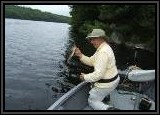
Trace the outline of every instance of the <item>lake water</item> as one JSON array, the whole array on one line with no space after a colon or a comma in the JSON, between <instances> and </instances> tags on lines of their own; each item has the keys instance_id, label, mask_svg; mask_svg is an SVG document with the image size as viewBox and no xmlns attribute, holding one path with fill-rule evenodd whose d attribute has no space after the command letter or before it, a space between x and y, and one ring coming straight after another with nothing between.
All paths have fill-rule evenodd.
<instances>
[{"instance_id":1,"label":"lake water","mask_svg":"<svg viewBox=\"0 0 160 115\"><path fill-rule=\"evenodd\" d=\"M64 78L59 76L59 74L62 71L63 63L65 59L64 53L65 55L66 48L68 41L68 36L70 24L62 23L45 22L39 21L21 20L13 19L5 19L5 110L45 110L52 103L56 100L56 94L52 91L51 86L56 86L60 85L58 81Z\"/></svg>"}]
</instances>

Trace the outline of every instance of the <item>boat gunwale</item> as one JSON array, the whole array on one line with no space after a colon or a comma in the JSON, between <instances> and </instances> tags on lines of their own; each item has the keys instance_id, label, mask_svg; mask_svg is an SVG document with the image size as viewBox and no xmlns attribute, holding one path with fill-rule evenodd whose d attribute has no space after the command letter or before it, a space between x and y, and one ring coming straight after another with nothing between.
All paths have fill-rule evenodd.
<instances>
[{"instance_id":1,"label":"boat gunwale","mask_svg":"<svg viewBox=\"0 0 160 115\"><path fill-rule=\"evenodd\" d=\"M76 86L71 89L61 97L46 110L56 110L69 98L73 95L75 94L75 92L79 91L80 87L81 88L89 82L84 81L82 82Z\"/></svg>"}]
</instances>

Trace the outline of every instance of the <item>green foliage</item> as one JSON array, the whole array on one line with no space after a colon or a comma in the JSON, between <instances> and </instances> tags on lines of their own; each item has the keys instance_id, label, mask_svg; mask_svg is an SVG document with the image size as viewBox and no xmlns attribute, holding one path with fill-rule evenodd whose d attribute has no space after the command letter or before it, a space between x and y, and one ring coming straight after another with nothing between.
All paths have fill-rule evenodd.
<instances>
[{"instance_id":1,"label":"green foliage","mask_svg":"<svg viewBox=\"0 0 160 115\"><path fill-rule=\"evenodd\" d=\"M90 7L87 6L89 5L74 5L69 7L71 7L71 9L72 9L70 13L72 17L71 19L71 23L72 27L76 30L80 29L78 28L81 27L86 21L90 21L91 22L98 19L99 12L98 7L97 5L90 5Z\"/></svg>"},{"instance_id":2,"label":"green foliage","mask_svg":"<svg viewBox=\"0 0 160 115\"><path fill-rule=\"evenodd\" d=\"M54 22L69 23L70 18L65 16L53 14L48 12L43 12L39 10L28 8L18 6L12 5L5 5L5 17L8 18L22 19L29 20L43 21Z\"/></svg>"},{"instance_id":3,"label":"green foliage","mask_svg":"<svg viewBox=\"0 0 160 115\"><path fill-rule=\"evenodd\" d=\"M128 43L141 44L145 44L149 47L154 49L155 45L155 25L156 5L147 5L149 4L143 5L139 4L136 4L132 5L74 5L70 6L72 10L71 9L71 13L72 19L71 18L72 32L75 34L77 34L77 36L82 35L81 38L86 36L93 28L101 28L105 30L107 34L107 35L112 38L111 41L116 41L117 39L123 43L130 42ZM114 34L116 37L111 37Z\"/></svg>"}]
</instances>

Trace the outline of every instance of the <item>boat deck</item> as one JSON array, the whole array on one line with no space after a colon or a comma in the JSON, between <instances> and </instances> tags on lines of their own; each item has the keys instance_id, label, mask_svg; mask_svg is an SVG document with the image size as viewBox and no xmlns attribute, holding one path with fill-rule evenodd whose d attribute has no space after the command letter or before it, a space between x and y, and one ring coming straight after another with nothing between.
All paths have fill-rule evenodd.
<instances>
[{"instance_id":1,"label":"boat deck","mask_svg":"<svg viewBox=\"0 0 160 115\"><path fill-rule=\"evenodd\" d=\"M88 104L83 110L93 110Z\"/></svg>"}]
</instances>

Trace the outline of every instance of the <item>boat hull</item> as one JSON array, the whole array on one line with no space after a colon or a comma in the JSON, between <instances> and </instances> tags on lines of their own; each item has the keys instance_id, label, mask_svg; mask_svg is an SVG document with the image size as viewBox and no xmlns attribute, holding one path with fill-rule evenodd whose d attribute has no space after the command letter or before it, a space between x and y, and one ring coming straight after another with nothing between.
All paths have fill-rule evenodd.
<instances>
[{"instance_id":1,"label":"boat hull","mask_svg":"<svg viewBox=\"0 0 160 115\"><path fill-rule=\"evenodd\" d=\"M155 102L149 98L145 95L134 92L116 89L112 92L111 92L109 101L105 102L104 100L104 103L108 104L117 108L121 110L155 110ZM90 85L92 84L85 82L83 82L78 85L65 94L52 105L47 109L50 110L93 110L88 104L88 100L89 92L91 88ZM142 99L144 99L147 98L148 102L142 103ZM142 106L144 107L141 107Z\"/></svg>"}]
</instances>

